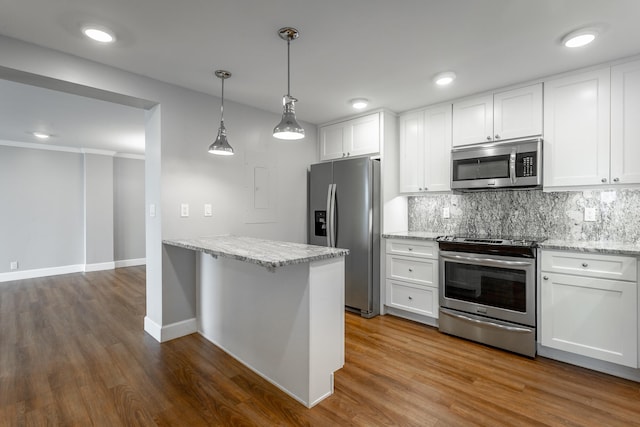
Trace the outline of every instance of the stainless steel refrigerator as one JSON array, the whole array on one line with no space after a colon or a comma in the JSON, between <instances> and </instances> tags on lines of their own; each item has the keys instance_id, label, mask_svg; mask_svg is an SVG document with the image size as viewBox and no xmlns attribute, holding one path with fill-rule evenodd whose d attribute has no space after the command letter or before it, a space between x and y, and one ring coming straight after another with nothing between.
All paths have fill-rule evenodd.
<instances>
[{"instance_id":1,"label":"stainless steel refrigerator","mask_svg":"<svg viewBox=\"0 0 640 427\"><path fill-rule=\"evenodd\" d=\"M311 165L309 175L308 208L308 244L337 247L349 249L350 253L345 259L345 303L348 310L358 312L364 317L372 317L379 314L380 290L380 161L368 158L355 158Z\"/></svg>"}]
</instances>

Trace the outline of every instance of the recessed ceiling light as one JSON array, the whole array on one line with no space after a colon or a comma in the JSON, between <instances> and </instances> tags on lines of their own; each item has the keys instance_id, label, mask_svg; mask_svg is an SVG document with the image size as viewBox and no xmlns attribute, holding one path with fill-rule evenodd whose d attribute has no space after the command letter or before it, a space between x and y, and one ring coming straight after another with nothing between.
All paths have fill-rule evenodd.
<instances>
[{"instance_id":1,"label":"recessed ceiling light","mask_svg":"<svg viewBox=\"0 0 640 427\"><path fill-rule=\"evenodd\" d=\"M349 101L349 102L354 109L358 109L358 110L366 108L368 105L368 100L364 98L357 98Z\"/></svg>"},{"instance_id":2,"label":"recessed ceiling light","mask_svg":"<svg viewBox=\"0 0 640 427\"><path fill-rule=\"evenodd\" d=\"M83 34L93 40L102 43L111 43L115 41L115 37L113 33L108 29L103 27L91 26L87 26L82 29Z\"/></svg>"},{"instance_id":3,"label":"recessed ceiling light","mask_svg":"<svg viewBox=\"0 0 640 427\"><path fill-rule=\"evenodd\" d=\"M442 86L446 86L450 84L455 80L456 76L457 75L453 72L442 72L435 76L434 81L437 85Z\"/></svg>"},{"instance_id":4,"label":"recessed ceiling light","mask_svg":"<svg viewBox=\"0 0 640 427\"><path fill-rule=\"evenodd\" d=\"M36 138L45 140L49 138L50 138L51 135L41 132L32 132L32 133Z\"/></svg>"},{"instance_id":5,"label":"recessed ceiling light","mask_svg":"<svg viewBox=\"0 0 640 427\"><path fill-rule=\"evenodd\" d=\"M585 28L570 33L565 36L562 40L563 45L567 47L572 48L581 47L593 42L598 35L598 31L593 28Z\"/></svg>"}]
</instances>

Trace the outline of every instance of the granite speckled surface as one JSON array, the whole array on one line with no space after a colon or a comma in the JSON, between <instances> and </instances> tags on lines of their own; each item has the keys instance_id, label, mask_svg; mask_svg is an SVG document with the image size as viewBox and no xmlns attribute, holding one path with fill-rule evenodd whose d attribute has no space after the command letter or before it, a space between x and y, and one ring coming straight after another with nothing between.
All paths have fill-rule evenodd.
<instances>
[{"instance_id":1,"label":"granite speckled surface","mask_svg":"<svg viewBox=\"0 0 640 427\"><path fill-rule=\"evenodd\" d=\"M531 236L544 237L553 241L560 240L567 242L618 242L622 244L640 245L640 190L620 189L544 193L540 190L522 190L435 195L408 197L409 231L420 231L447 234L471 236ZM584 221L584 211L587 207L596 209L596 221L591 222ZM449 207L451 218L443 220L441 212L443 207Z\"/></svg>"},{"instance_id":2,"label":"granite speckled surface","mask_svg":"<svg viewBox=\"0 0 640 427\"><path fill-rule=\"evenodd\" d=\"M407 231L405 232L395 232L382 234L382 237L387 238L414 239L412 240L435 240L439 236L443 235L443 233L428 232L420 231Z\"/></svg>"},{"instance_id":3,"label":"granite speckled surface","mask_svg":"<svg viewBox=\"0 0 640 427\"><path fill-rule=\"evenodd\" d=\"M598 241L576 241L557 239L551 239L540 243L540 247L544 249L570 250L575 252L596 253L626 255L640 257L640 244L615 242L607 241L608 242Z\"/></svg>"},{"instance_id":4,"label":"granite speckled surface","mask_svg":"<svg viewBox=\"0 0 640 427\"><path fill-rule=\"evenodd\" d=\"M278 267L344 256L349 254L349 249L333 248L288 242L267 240L241 236L224 235L189 239L174 239L162 240L165 244L206 253L216 257L220 256L256 264L272 270Z\"/></svg>"}]
</instances>

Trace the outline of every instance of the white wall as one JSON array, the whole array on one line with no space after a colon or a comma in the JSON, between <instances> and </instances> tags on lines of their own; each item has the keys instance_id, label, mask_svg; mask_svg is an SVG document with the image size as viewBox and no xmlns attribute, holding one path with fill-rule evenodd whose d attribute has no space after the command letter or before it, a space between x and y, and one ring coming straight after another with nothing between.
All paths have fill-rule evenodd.
<instances>
[{"instance_id":1,"label":"white wall","mask_svg":"<svg viewBox=\"0 0 640 427\"><path fill-rule=\"evenodd\" d=\"M85 214L84 222L85 226L85 264L89 266L98 264L113 263L114 259L114 234L113 229L114 219L113 156L94 154L84 154L84 196L85 204L84 208Z\"/></svg>"},{"instance_id":2,"label":"white wall","mask_svg":"<svg viewBox=\"0 0 640 427\"><path fill-rule=\"evenodd\" d=\"M161 242L162 238L232 233L302 242L306 235L306 167L317 160L316 127L303 123L308 137L298 142L283 142L271 138L272 129L280 120L280 114L267 112L225 100L225 119L231 145L236 149L236 156L224 159L211 156L205 151L217 133L219 98L189 90L12 39L0 37L0 76L100 98L150 108L147 114L145 169L147 213L151 204L158 206L157 217L151 218L147 215L146 229L147 287L147 324L162 327L195 317L193 283L183 282L175 272L194 258L163 253ZM277 205L272 223L248 224L243 221L248 194L245 184L246 163L254 163L264 159L274 175L273 198ZM205 201L214 204L214 217L206 218L199 214ZM179 204L190 203L192 214L189 218L179 218ZM229 88L243 82L235 76L226 83ZM280 106L281 93L274 89L274 103Z\"/></svg>"}]
</instances>

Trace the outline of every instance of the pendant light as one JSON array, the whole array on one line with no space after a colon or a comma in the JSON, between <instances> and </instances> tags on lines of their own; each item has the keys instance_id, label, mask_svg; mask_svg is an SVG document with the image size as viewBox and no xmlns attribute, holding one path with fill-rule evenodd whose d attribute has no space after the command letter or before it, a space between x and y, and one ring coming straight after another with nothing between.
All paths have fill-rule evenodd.
<instances>
[{"instance_id":1,"label":"pendant light","mask_svg":"<svg viewBox=\"0 0 640 427\"><path fill-rule=\"evenodd\" d=\"M216 70L215 75L222 80L221 114L221 119L216 140L209 146L208 152L217 155L233 155L234 151L227 141L226 129L224 125L224 80L232 76L230 72L222 70Z\"/></svg>"},{"instance_id":2,"label":"pendant light","mask_svg":"<svg viewBox=\"0 0 640 427\"><path fill-rule=\"evenodd\" d=\"M305 134L304 130L297 121L295 115L295 103L298 100L290 95L290 41L299 37L299 33L295 28L285 27L278 30L279 37L287 41L287 94L283 96L283 114L281 122L274 128L273 135L276 139L295 140L304 138Z\"/></svg>"}]
</instances>

